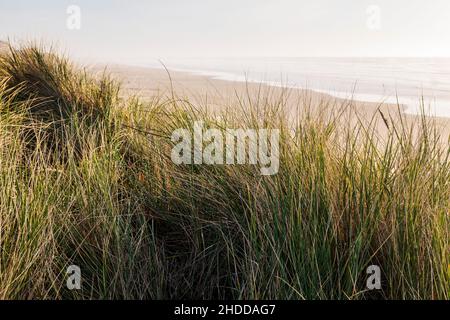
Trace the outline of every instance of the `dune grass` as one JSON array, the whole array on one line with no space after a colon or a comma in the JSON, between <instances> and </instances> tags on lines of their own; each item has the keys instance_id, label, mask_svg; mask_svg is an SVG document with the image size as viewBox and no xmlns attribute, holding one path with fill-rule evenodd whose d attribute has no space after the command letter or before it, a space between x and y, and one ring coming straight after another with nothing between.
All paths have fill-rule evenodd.
<instances>
[{"instance_id":1,"label":"dune grass","mask_svg":"<svg viewBox=\"0 0 450 320\"><path fill-rule=\"evenodd\" d=\"M105 75L95 77L73 65L65 58L35 46L20 49L12 49L0 58L0 299L7 299L323 299L446 299L450 298L449 241L450 181L449 137L442 137L429 118L422 117L411 127L401 122L402 116L386 120L387 134L381 137L377 134L375 116L373 122L356 121L351 125L343 120L345 112L326 117L305 110L295 123L287 114L285 97L261 94L257 97L242 97L241 103L219 117L172 95L144 102L137 98L123 99L119 97L119 85ZM280 128L280 169L277 175L261 177L258 166L215 166L175 165L170 159L172 131L181 128L191 128L197 119L214 128ZM381 267L383 289L369 292L366 287L366 268L373 263ZM72 264L80 266L82 274L82 290L67 290L65 269ZM318 109L306 101L298 101L302 110ZM331 108L346 110L344 104Z\"/></svg>"}]
</instances>

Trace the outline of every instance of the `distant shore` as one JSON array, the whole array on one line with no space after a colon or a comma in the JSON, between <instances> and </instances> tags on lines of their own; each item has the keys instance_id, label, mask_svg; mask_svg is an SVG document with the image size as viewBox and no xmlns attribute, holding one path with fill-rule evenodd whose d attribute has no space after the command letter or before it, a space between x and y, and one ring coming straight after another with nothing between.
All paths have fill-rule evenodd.
<instances>
[{"instance_id":1,"label":"distant shore","mask_svg":"<svg viewBox=\"0 0 450 320\"><path fill-rule=\"evenodd\" d=\"M269 93L273 96L284 96L288 109L295 113L302 108L302 104L308 103L312 106L327 104L330 106L342 104L343 99L335 97L325 93L302 89L289 89L252 82L248 83L214 79L208 76L200 75L184 72L124 65L104 65L94 64L88 68L95 73L100 73L106 70L115 78L121 81L124 96L136 95L145 100L158 96L170 96L174 92L178 98L185 98L194 103L198 107L206 108L210 110L222 110L228 106L237 103L238 97L264 95ZM386 118L390 114L395 119L399 114L399 106L387 103L379 103L350 100L346 100L349 107L358 118L370 121L374 117L379 119L378 129L382 135L387 131L382 119L382 113ZM441 131L444 141L450 136L450 118L441 118L433 117L432 119ZM419 116L404 114L407 121L416 121ZM404 107L400 105L400 112L403 112Z\"/></svg>"}]
</instances>

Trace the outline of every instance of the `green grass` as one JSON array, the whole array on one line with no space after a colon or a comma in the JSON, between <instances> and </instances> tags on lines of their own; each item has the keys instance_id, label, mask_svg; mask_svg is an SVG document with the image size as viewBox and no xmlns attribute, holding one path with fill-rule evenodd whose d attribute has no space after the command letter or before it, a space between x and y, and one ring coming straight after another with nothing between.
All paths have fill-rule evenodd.
<instances>
[{"instance_id":1,"label":"green grass","mask_svg":"<svg viewBox=\"0 0 450 320\"><path fill-rule=\"evenodd\" d=\"M410 127L402 115L385 116L387 134L378 136L378 115L369 123L362 121L345 122L346 105L313 105L306 100L297 102L302 110L335 108L331 118L305 110L294 124L286 112L286 96L267 92L241 98L239 103L220 117L175 96L143 102L136 98L120 99L118 84L105 75L94 78L62 57L34 46L12 49L0 58L0 299L226 299L450 299L450 272L449 268L450 156L449 137L442 137L430 118L421 117ZM259 166L213 166L175 165L170 158L172 131L181 128L191 128L196 119L216 128L280 128L280 172L275 176L260 176ZM382 268L382 291L366 290L366 268L373 263ZM66 268L73 264L81 266L82 291L66 289Z\"/></svg>"}]
</instances>

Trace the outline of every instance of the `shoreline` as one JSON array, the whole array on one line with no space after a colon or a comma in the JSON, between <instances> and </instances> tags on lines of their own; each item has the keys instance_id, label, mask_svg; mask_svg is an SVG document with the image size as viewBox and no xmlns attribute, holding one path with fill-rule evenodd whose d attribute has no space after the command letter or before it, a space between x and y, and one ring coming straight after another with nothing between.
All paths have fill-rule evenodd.
<instances>
[{"instance_id":1,"label":"shoreline","mask_svg":"<svg viewBox=\"0 0 450 320\"><path fill-rule=\"evenodd\" d=\"M238 102L236 96L241 95L257 95L263 93L285 98L289 109L293 110L299 107L299 101L305 102L305 98L312 105L319 103L323 103L331 105L348 104L357 115L368 121L374 116L380 118L379 110L384 114L390 114L397 118L399 110L409 121L415 121L422 116L405 112L406 106L387 102L380 103L349 98L336 97L327 92L322 92L311 89L306 89L295 87L289 87L262 82L250 81L245 82L217 79L211 75L197 74L191 72L149 67L136 66L121 64L91 64L87 69L97 73L106 71L122 83L124 97L135 95L145 100L168 94L173 90L177 96L182 96L209 110L214 109L223 110L223 108ZM437 124L446 136L450 136L450 118L444 117L437 117L428 115L427 119L431 120ZM381 125L380 130L385 131Z\"/></svg>"},{"instance_id":2,"label":"shoreline","mask_svg":"<svg viewBox=\"0 0 450 320\"><path fill-rule=\"evenodd\" d=\"M417 96L409 94L405 95L398 93L404 89L400 87L397 89L381 93L376 93L376 89L372 88L372 92L366 87L365 91L357 88L357 82L365 79L356 80L351 86L351 90L321 88L319 83L309 85L307 77L303 82L298 82L290 81L287 72L285 77L273 80L262 79L261 77L256 77L246 73L242 74L231 71L219 71L203 69L194 69L187 67L168 67L170 73L184 73L196 77L205 77L215 81L227 81L235 83L244 83L263 84L268 86L293 89L294 90L307 90L322 94L343 100L351 100L360 103L374 103L379 104L402 105L405 114L418 116L422 114L422 108L426 110L425 112L428 117L450 119L450 100L434 95L430 95L423 92L424 88L417 87ZM161 71L165 71L165 65L149 65L135 64L128 66L139 68L152 69ZM377 86L385 88L381 81ZM343 83L348 82L344 76ZM312 80L316 77L312 75Z\"/></svg>"}]
</instances>

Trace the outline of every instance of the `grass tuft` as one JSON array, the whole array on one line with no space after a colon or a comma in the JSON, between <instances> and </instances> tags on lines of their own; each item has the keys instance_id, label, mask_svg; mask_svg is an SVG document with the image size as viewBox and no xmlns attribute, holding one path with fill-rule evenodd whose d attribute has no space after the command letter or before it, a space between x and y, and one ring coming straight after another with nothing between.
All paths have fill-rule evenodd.
<instances>
[{"instance_id":1,"label":"grass tuft","mask_svg":"<svg viewBox=\"0 0 450 320\"><path fill-rule=\"evenodd\" d=\"M450 173L449 137L442 137L429 118L423 117L408 126L403 115L375 115L369 124L356 117L347 122L347 101L338 106L322 101L315 105L310 100L299 100L299 116L293 121L287 110L286 96L263 91L238 98L239 103L222 114L211 114L174 95L169 98L157 97L149 102L119 99L119 85L105 75L97 79L73 65L65 58L36 46L10 50L0 57L0 284L0 299L226 299L450 299L449 249ZM170 159L172 131L181 128L191 128L197 119L214 128L280 128L280 170L277 175L261 177L258 166L215 166L175 165ZM382 269L382 290L368 292L366 268L374 263ZM82 274L82 291L66 289L66 269L73 264L80 266ZM379 124L386 126L386 134L378 135Z\"/></svg>"}]
</instances>

